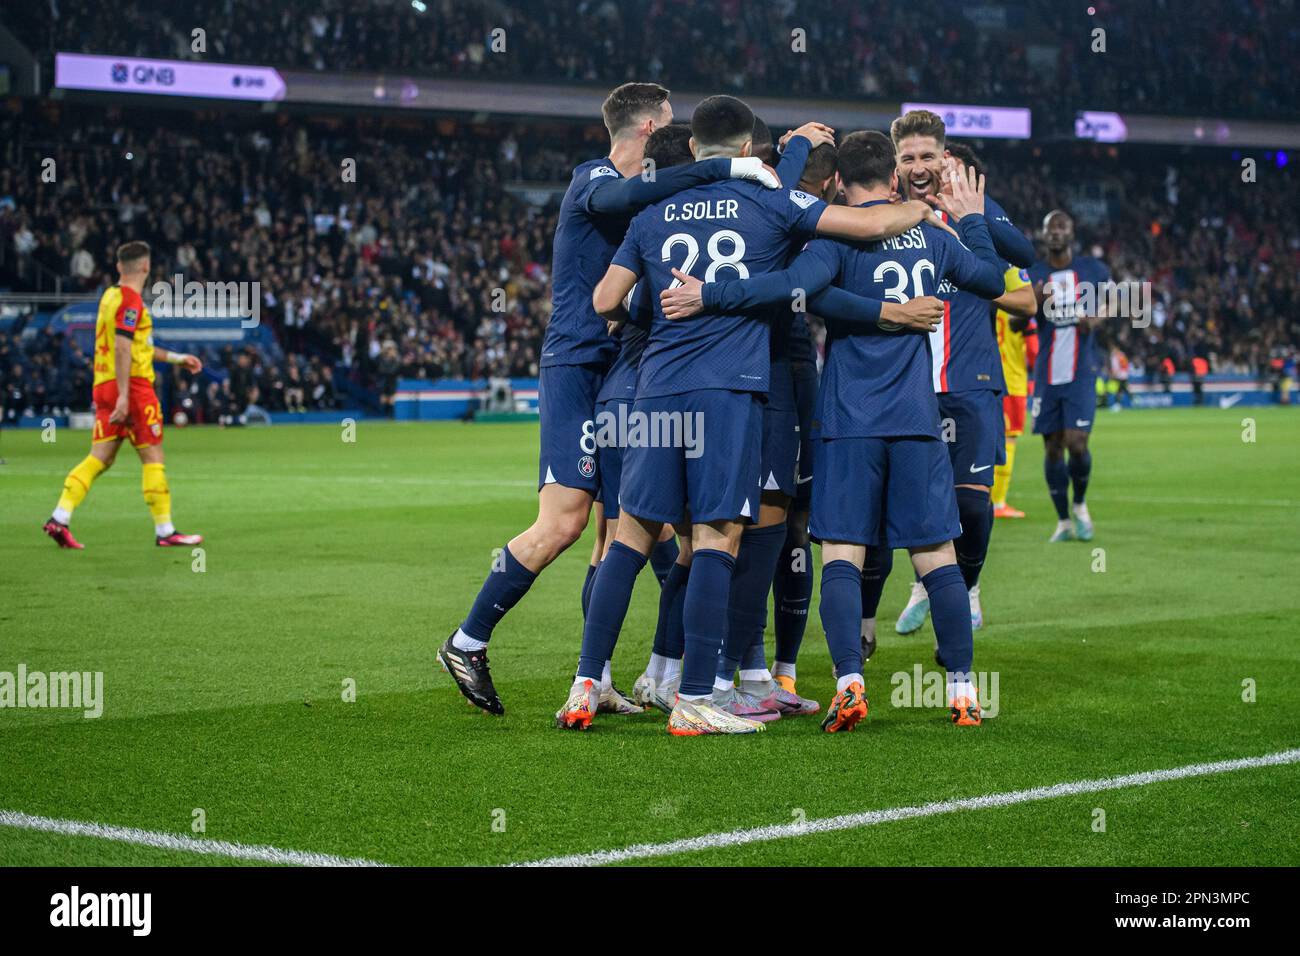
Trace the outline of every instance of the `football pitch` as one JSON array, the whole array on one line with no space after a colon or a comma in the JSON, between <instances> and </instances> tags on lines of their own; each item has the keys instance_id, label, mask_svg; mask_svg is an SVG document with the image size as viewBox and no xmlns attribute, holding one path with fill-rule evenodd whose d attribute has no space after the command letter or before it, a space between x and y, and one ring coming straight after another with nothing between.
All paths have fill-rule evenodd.
<instances>
[{"instance_id":1,"label":"football pitch","mask_svg":"<svg viewBox=\"0 0 1300 956\"><path fill-rule=\"evenodd\" d=\"M0 672L103 672L102 716L62 707L0 707L0 865L204 865L263 861L497 865L636 848L609 861L677 865L1294 865L1300 862L1300 766L1294 753L1269 765L1217 763L1299 748L1300 412L1292 408L1208 409L1099 413L1090 498L1096 541L1047 544L1054 518L1044 487L1039 439L1024 438L1010 498L1030 517L996 524L982 586L986 626L976 634L975 669L997 678L997 716L972 729L951 727L945 707L906 705L917 665L934 674L932 627L905 638L891 624L905 601L911 574L900 553L881 605L880 647L866 672L872 715L853 734L823 735L815 718L783 719L752 738L670 738L662 713L600 718L586 735L551 727L571 681L581 635L580 594L592 532L550 568L495 633L491 665L508 713L497 719L470 708L434 662L434 648L463 617L498 549L535 515L536 425L358 422L353 443L339 426L169 430L165 448L178 528L206 535L202 553L154 548L138 464L128 448L94 488L73 522L85 552L61 552L40 532L68 469L86 453L87 432L5 431L0 441ZM654 627L658 587L648 571L640 579L614 661L615 679L626 691L644 667ZM815 608L799 662L799 691L827 704L834 684ZM1214 763L1186 776L1099 780Z\"/></svg>"}]
</instances>

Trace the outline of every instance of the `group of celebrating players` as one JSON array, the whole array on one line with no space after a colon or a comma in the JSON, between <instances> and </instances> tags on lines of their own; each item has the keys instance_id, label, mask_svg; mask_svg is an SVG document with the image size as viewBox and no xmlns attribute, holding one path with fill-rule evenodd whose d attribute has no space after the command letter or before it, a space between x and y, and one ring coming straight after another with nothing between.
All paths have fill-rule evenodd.
<instances>
[{"instance_id":1,"label":"group of celebrating players","mask_svg":"<svg viewBox=\"0 0 1300 956\"><path fill-rule=\"evenodd\" d=\"M1073 222L1056 210L1044 219L1045 262L985 191L985 173L969 148L947 142L942 119L927 111L908 112L883 133L855 131L836 144L833 129L811 122L783 136L778 161L768 128L737 97L712 95L696 107L689 126L673 124L668 90L653 83L628 83L611 92L602 107L611 153L577 166L561 206L554 246L553 310L541 357L539 501L537 521L502 548L470 612L436 652L467 700L493 714L505 713L489 672L487 647L495 627L552 561L582 535L594 507L599 531L582 594L584 628L577 674L555 725L586 730L598 714L662 709L673 735L754 733L780 717L819 713L821 705L796 693L796 662L813 592L810 539L822 545L820 612L838 684L821 724L826 732L850 731L869 712L862 666L875 650L875 616L895 548L908 549L917 581L895 629L906 634L932 618L953 724L972 727L982 722L973 673L973 630L983 625L978 586L996 509L1007 515L1008 443L1024 429L1026 385L1024 335L1036 319L1034 431L1045 435L1045 476L1059 520L1052 542L1093 537L1084 495L1092 467L1087 442L1095 407L1094 316L1076 307L1083 284L1109 280L1102 262L1073 254ZM649 663L627 697L612 683L610 663L638 575L649 562L660 582L659 618ZM774 598L776 662L769 671L763 643L769 590ZM820 316L828 330L819 382L808 314Z\"/></svg>"},{"instance_id":2,"label":"group of celebrating players","mask_svg":"<svg viewBox=\"0 0 1300 956\"><path fill-rule=\"evenodd\" d=\"M469 613L436 653L468 701L495 715L505 711L491 678L486 648L495 628L547 566L582 536L594 507L598 532L582 594L584 626L577 674L555 724L587 730L598 713L666 712L673 735L754 733L776 718L820 713L819 702L798 695L796 665L813 591L811 540L822 545L820 612L838 683L821 725L826 732L849 731L868 714L863 665L876 649L876 613L895 549L908 549L916 580L895 630L910 634L931 617L953 723L970 727L982 722L973 673L973 631L984 624L978 583L996 513L1017 515L1005 503L1014 446L1026 416L1025 332L1036 321L1033 429L1045 437L1045 477L1059 520L1051 541L1092 538L1085 494L1091 470L1088 437L1095 411L1095 315L1082 314L1083 289L1110 280L1102 262L1073 253L1073 221L1059 209L1044 219L1045 261L985 191L985 171L968 147L948 142L941 117L918 109L895 120L889 134L855 131L836 144L833 130L813 121L783 136L778 162L770 131L739 98L721 95L702 100L687 125L674 125L668 90L654 83L628 83L611 92L602 108L611 152L577 167L561 204L554 244L553 308L540 363L539 507L536 522L501 549ZM103 294L96 330L95 427L90 454L71 471L45 531L62 547L80 549L69 527L73 511L128 437L143 460L142 488L160 546L197 545L202 537L176 532L163 464L161 411L152 387L154 358L200 368L196 357L154 348L142 291L149 274L149 248L131 241L117 252L121 283ZM649 562L660 582L659 615L650 661L627 697L612 682L610 664L638 574ZM764 643L769 590L774 594L776 661L769 670ZM821 376L806 317L819 315L827 332Z\"/></svg>"}]
</instances>

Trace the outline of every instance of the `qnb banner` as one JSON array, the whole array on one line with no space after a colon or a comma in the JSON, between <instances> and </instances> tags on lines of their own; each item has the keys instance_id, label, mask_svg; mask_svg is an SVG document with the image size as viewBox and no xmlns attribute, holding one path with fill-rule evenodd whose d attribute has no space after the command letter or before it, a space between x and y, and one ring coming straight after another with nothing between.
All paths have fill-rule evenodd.
<instances>
[{"instance_id":1,"label":"qnb banner","mask_svg":"<svg viewBox=\"0 0 1300 956\"><path fill-rule=\"evenodd\" d=\"M1031 111L1026 108L1016 108L926 103L903 103L901 107L902 114L914 110L927 110L942 116L949 135L994 138L1029 139L1031 135Z\"/></svg>"},{"instance_id":2,"label":"qnb banner","mask_svg":"<svg viewBox=\"0 0 1300 956\"><path fill-rule=\"evenodd\" d=\"M125 92L193 97L271 101L284 99L286 86L279 72L272 67L65 53L57 53L55 65L55 84L57 88L112 92Z\"/></svg>"}]
</instances>

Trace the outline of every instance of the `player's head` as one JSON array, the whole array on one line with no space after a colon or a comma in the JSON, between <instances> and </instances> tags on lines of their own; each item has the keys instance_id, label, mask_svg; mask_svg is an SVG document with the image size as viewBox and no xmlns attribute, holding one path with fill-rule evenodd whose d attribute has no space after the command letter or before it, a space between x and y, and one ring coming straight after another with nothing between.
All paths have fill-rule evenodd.
<instances>
[{"instance_id":1,"label":"player's head","mask_svg":"<svg viewBox=\"0 0 1300 956\"><path fill-rule=\"evenodd\" d=\"M946 129L942 118L933 112L913 109L891 123L890 133L895 151L900 190L910 199L918 199L937 194L943 179Z\"/></svg>"},{"instance_id":2,"label":"player's head","mask_svg":"<svg viewBox=\"0 0 1300 956\"><path fill-rule=\"evenodd\" d=\"M846 136L837 151L836 161L837 185L842 189L853 187L865 189L877 189L891 186L895 167L894 147L889 138L877 131L858 131Z\"/></svg>"},{"instance_id":3,"label":"player's head","mask_svg":"<svg viewBox=\"0 0 1300 956\"><path fill-rule=\"evenodd\" d=\"M651 160L656 168L667 168L690 163L694 160L690 149L691 129L687 124L671 124L655 130L646 140L644 158Z\"/></svg>"},{"instance_id":4,"label":"player's head","mask_svg":"<svg viewBox=\"0 0 1300 956\"><path fill-rule=\"evenodd\" d=\"M765 163L770 165L774 157L774 148L771 130L761 118L755 115L753 125L751 155L758 157Z\"/></svg>"},{"instance_id":5,"label":"player's head","mask_svg":"<svg viewBox=\"0 0 1300 956\"><path fill-rule=\"evenodd\" d=\"M116 253L116 263L119 276L121 280L142 282L149 274L151 263L151 251L149 246L146 242L137 240L127 242L119 246Z\"/></svg>"},{"instance_id":6,"label":"player's head","mask_svg":"<svg viewBox=\"0 0 1300 956\"><path fill-rule=\"evenodd\" d=\"M1059 253L1068 252L1074 242L1074 223L1072 217L1063 210L1057 209L1048 213L1044 218L1042 226L1043 238L1049 253Z\"/></svg>"},{"instance_id":7,"label":"player's head","mask_svg":"<svg viewBox=\"0 0 1300 956\"><path fill-rule=\"evenodd\" d=\"M959 161L967 168L973 168L979 176L985 176L985 168L975 151L966 143L954 142L947 142L946 147L946 153Z\"/></svg>"},{"instance_id":8,"label":"player's head","mask_svg":"<svg viewBox=\"0 0 1300 956\"><path fill-rule=\"evenodd\" d=\"M630 82L617 87L607 97L602 106L602 117L613 142L639 137L643 139L656 129L670 124L672 120L672 110L669 101L669 90L655 83Z\"/></svg>"},{"instance_id":9,"label":"player's head","mask_svg":"<svg viewBox=\"0 0 1300 956\"><path fill-rule=\"evenodd\" d=\"M835 177L838 157L838 152L835 146L830 144L821 144L811 151L805 165L800 182L801 189L828 202L833 199L838 189Z\"/></svg>"},{"instance_id":10,"label":"player's head","mask_svg":"<svg viewBox=\"0 0 1300 956\"><path fill-rule=\"evenodd\" d=\"M719 157L738 157L751 155L754 119L752 111L743 101L729 95L714 95L705 99L696 107L691 120L691 149L696 159Z\"/></svg>"}]
</instances>

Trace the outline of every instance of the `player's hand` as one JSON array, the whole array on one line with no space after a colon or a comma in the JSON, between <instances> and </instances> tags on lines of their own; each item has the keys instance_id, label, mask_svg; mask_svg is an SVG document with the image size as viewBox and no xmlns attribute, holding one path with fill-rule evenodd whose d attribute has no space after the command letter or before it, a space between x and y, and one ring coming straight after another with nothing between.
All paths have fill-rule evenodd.
<instances>
[{"instance_id":1,"label":"player's hand","mask_svg":"<svg viewBox=\"0 0 1300 956\"><path fill-rule=\"evenodd\" d=\"M679 286L663 290L660 294L662 311L666 319L673 320L689 318L703 311L702 281L673 267L672 275L683 284Z\"/></svg>"},{"instance_id":2,"label":"player's hand","mask_svg":"<svg viewBox=\"0 0 1300 956\"><path fill-rule=\"evenodd\" d=\"M934 332L944 316L944 303L938 298L931 296L921 296L904 303L884 302L881 309L880 321L891 323L910 329L926 332Z\"/></svg>"},{"instance_id":3,"label":"player's hand","mask_svg":"<svg viewBox=\"0 0 1300 956\"><path fill-rule=\"evenodd\" d=\"M769 189L777 189L781 188L781 183L774 169L763 163L760 158L752 157L739 157L731 159L730 177L757 182Z\"/></svg>"},{"instance_id":4,"label":"player's hand","mask_svg":"<svg viewBox=\"0 0 1300 956\"><path fill-rule=\"evenodd\" d=\"M823 145L834 145L834 129L824 124L817 122L809 122L795 130L788 132L781 140L781 145L783 149L790 138L794 136L802 136L809 140L813 149Z\"/></svg>"},{"instance_id":5,"label":"player's hand","mask_svg":"<svg viewBox=\"0 0 1300 956\"><path fill-rule=\"evenodd\" d=\"M967 168L958 163L945 170L945 188L936 195L926 197L931 204L947 213L951 219L958 221L966 215L976 214L983 215L985 207L985 177L976 173L973 167Z\"/></svg>"},{"instance_id":6,"label":"player's hand","mask_svg":"<svg viewBox=\"0 0 1300 956\"><path fill-rule=\"evenodd\" d=\"M624 321L619 319L609 319L607 322L607 334L612 337L616 336L622 328L624 324Z\"/></svg>"},{"instance_id":7,"label":"player's hand","mask_svg":"<svg viewBox=\"0 0 1300 956\"><path fill-rule=\"evenodd\" d=\"M117 400L109 419L110 424L122 424L127 421L129 412L129 398L126 396L120 396Z\"/></svg>"},{"instance_id":8,"label":"player's hand","mask_svg":"<svg viewBox=\"0 0 1300 956\"><path fill-rule=\"evenodd\" d=\"M196 356L187 354L182 362L183 367L192 374L197 374L202 371L203 365L200 359Z\"/></svg>"},{"instance_id":9,"label":"player's hand","mask_svg":"<svg viewBox=\"0 0 1300 956\"><path fill-rule=\"evenodd\" d=\"M957 234L939 215L937 210L933 208L924 200L908 200L901 204L908 208L916 217L916 222L926 222L935 227L944 230L955 238L960 238Z\"/></svg>"}]
</instances>

